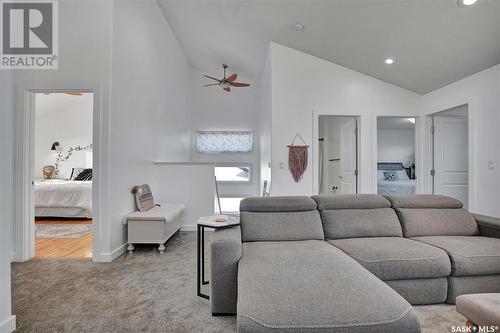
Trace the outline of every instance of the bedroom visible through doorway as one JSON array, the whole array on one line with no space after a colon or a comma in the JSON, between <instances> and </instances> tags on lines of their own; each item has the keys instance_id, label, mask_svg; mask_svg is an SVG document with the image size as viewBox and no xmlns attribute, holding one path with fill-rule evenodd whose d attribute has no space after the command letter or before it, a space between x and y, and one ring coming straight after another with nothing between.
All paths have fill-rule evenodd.
<instances>
[{"instance_id":1,"label":"bedroom visible through doorway","mask_svg":"<svg viewBox=\"0 0 500 333\"><path fill-rule=\"evenodd\" d=\"M35 248L35 259L92 259L92 181L93 159L93 109L94 97L93 93L72 91L67 92L35 93L34 132L32 141L34 154L32 158L33 181Z\"/></svg>"},{"instance_id":2,"label":"bedroom visible through doorway","mask_svg":"<svg viewBox=\"0 0 500 333\"><path fill-rule=\"evenodd\" d=\"M377 118L377 193L380 195L407 195L416 193L416 173L415 164L416 151L415 147L416 129L416 118L412 117L388 117L384 116Z\"/></svg>"}]
</instances>

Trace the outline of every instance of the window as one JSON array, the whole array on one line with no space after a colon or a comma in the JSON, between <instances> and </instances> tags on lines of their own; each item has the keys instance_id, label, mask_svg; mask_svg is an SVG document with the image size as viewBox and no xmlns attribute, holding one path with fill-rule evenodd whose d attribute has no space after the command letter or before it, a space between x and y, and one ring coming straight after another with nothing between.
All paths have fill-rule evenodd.
<instances>
[{"instance_id":1,"label":"window","mask_svg":"<svg viewBox=\"0 0 500 333\"><path fill-rule=\"evenodd\" d=\"M215 166L215 175L218 182L250 182L251 178L251 166Z\"/></svg>"},{"instance_id":2,"label":"window","mask_svg":"<svg viewBox=\"0 0 500 333\"><path fill-rule=\"evenodd\" d=\"M253 132L249 131L199 131L197 134L197 150L201 153L242 153L251 152L253 148Z\"/></svg>"}]
</instances>

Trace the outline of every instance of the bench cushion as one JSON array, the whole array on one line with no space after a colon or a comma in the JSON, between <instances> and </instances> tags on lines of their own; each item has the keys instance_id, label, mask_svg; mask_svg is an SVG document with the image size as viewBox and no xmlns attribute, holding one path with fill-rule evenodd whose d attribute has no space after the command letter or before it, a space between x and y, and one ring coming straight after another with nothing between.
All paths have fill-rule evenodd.
<instances>
[{"instance_id":1,"label":"bench cushion","mask_svg":"<svg viewBox=\"0 0 500 333\"><path fill-rule=\"evenodd\" d=\"M323 241L308 240L289 242L263 242L243 243L243 254L239 264L238 283L238 332L244 332L367 332L420 332L419 322L411 306L396 292L340 250Z\"/></svg>"},{"instance_id":2,"label":"bench cushion","mask_svg":"<svg viewBox=\"0 0 500 333\"><path fill-rule=\"evenodd\" d=\"M333 240L328 242L342 250L379 278L383 280L415 279L416 278L436 278L448 276L451 271L450 261L445 251L435 247L415 241L399 237L379 237L375 238L357 238Z\"/></svg>"},{"instance_id":3,"label":"bench cushion","mask_svg":"<svg viewBox=\"0 0 500 333\"><path fill-rule=\"evenodd\" d=\"M494 238L474 236L429 236L425 237L416 237L411 239L438 247L446 251L451 260L452 275L457 276L500 274L500 239Z\"/></svg>"},{"instance_id":4,"label":"bench cushion","mask_svg":"<svg viewBox=\"0 0 500 333\"><path fill-rule=\"evenodd\" d=\"M185 204L161 204L160 206L156 206L151 209L147 211L137 211L127 215L127 221L162 221L169 222L175 219L183 212L185 208Z\"/></svg>"},{"instance_id":5,"label":"bench cushion","mask_svg":"<svg viewBox=\"0 0 500 333\"><path fill-rule=\"evenodd\" d=\"M479 231L477 224L471 214L464 209L442 208L443 209L427 208L395 208L402 226L404 235L406 237L431 236L468 236L477 235Z\"/></svg>"}]
</instances>

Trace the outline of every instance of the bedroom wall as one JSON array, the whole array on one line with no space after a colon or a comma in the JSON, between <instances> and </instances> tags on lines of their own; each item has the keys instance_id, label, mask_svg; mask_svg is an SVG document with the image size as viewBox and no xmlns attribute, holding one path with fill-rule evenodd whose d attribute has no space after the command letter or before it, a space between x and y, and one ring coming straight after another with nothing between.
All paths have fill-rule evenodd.
<instances>
[{"instance_id":1,"label":"bedroom wall","mask_svg":"<svg viewBox=\"0 0 500 333\"><path fill-rule=\"evenodd\" d=\"M204 84L211 83L211 80L207 79L202 76L205 72L195 69L191 70L191 89L189 94L192 101L191 120L191 139L190 160L195 161L222 163L250 163L253 167L251 184L239 184L219 185L220 196L239 195L255 196L259 193L260 163L259 124L258 84L240 72L237 81L250 83L250 87L242 88L234 88L228 93L216 86L203 87ZM252 153L205 154L197 152L196 143L196 132L204 130L245 130L254 132L254 145ZM222 72L222 67L219 73L207 73L218 77ZM233 72L230 68L228 74Z\"/></svg>"},{"instance_id":2,"label":"bedroom wall","mask_svg":"<svg viewBox=\"0 0 500 333\"><path fill-rule=\"evenodd\" d=\"M93 122L93 94L84 94L81 96L73 96L65 94L52 94L48 95L36 94L35 105L36 112L35 119L35 145L34 178L43 178L42 168L47 165L54 165L57 156L57 152L49 150L54 142L59 142L63 153L67 152L69 148L77 145L86 146L92 144ZM91 167L92 159L88 159L85 151L80 152L74 152L68 160L60 164L58 178L68 179L71 175L72 168L82 168Z\"/></svg>"},{"instance_id":3,"label":"bedroom wall","mask_svg":"<svg viewBox=\"0 0 500 333\"><path fill-rule=\"evenodd\" d=\"M109 215L112 258L118 255L125 249L126 233L123 217L136 209L130 192L132 185L150 183L154 188L153 175L153 161L184 161L189 158L190 126L190 67L177 41L155 1L115 1L113 9L113 25L112 88L111 99L112 111L110 121L112 126L110 142L110 187L113 193L110 197L109 204L112 209ZM170 187L171 192L177 190Z\"/></svg>"},{"instance_id":4,"label":"bedroom wall","mask_svg":"<svg viewBox=\"0 0 500 333\"><path fill-rule=\"evenodd\" d=\"M15 328L15 316L12 315L11 304L11 267L10 265L11 259L13 234L12 229L13 212L12 207L13 201L12 197L13 189L13 164L12 151L14 117L13 116L13 96L12 71L0 70L0 156L3 156L0 160L0 194L0 332L12 332Z\"/></svg>"},{"instance_id":5,"label":"bedroom wall","mask_svg":"<svg viewBox=\"0 0 500 333\"><path fill-rule=\"evenodd\" d=\"M394 162L411 163L415 162L415 130L393 129L378 129L377 142L377 156L378 162Z\"/></svg>"},{"instance_id":6,"label":"bedroom wall","mask_svg":"<svg viewBox=\"0 0 500 333\"><path fill-rule=\"evenodd\" d=\"M294 183L287 166L288 154L287 146L292 140L296 133L300 133L308 145L313 145L313 111L341 115L360 115L360 144L361 148L359 165L360 193L376 193L376 163L372 153L375 143L376 115L418 115L421 111L421 96L417 94L374 78L293 49L271 42L272 124L272 195L313 195L313 152L313 147L310 147L309 164L302 181ZM280 169L280 161L285 166Z\"/></svg>"},{"instance_id":7,"label":"bedroom wall","mask_svg":"<svg viewBox=\"0 0 500 333\"><path fill-rule=\"evenodd\" d=\"M500 144L500 64L492 67L423 96L424 107L423 116L468 103L469 135L469 209L474 212L500 217L500 152L498 148ZM429 155L426 150L427 144L421 144L421 154L429 164ZM430 185L429 176L424 172L425 184ZM421 136L426 137L426 130L423 126ZM491 160L494 164L494 168L490 169L488 165Z\"/></svg>"},{"instance_id":8,"label":"bedroom wall","mask_svg":"<svg viewBox=\"0 0 500 333\"><path fill-rule=\"evenodd\" d=\"M268 181L268 187L267 192L269 192L272 185L271 172L272 149L271 144L271 123L272 107L271 60L270 51L269 49L267 56L265 65L259 86L259 132L260 154L260 182L259 193L262 194L263 190L264 181Z\"/></svg>"}]
</instances>

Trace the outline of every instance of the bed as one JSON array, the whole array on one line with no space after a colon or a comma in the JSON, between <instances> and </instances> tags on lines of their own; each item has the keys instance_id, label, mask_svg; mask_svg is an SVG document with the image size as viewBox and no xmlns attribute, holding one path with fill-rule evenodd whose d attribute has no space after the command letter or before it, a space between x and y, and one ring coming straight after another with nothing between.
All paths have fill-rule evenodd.
<instances>
[{"instance_id":1,"label":"bed","mask_svg":"<svg viewBox=\"0 0 500 333\"><path fill-rule=\"evenodd\" d=\"M35 217L85 218L90 219L92 215L92 181L80 181L57 179L49 180L35 180L34 184L35 200Z\"/></svg>"},{"instance_id":2,"label":"bed","mask_svg":"<svg viewBox=\"0 0 500 333\"><path fill-rule=\"evenodd\" d=\"M377 163L377 193L381 195L402 194L415 194L416 179L410 179L410 169L404 167L402 163ZM391 171L395 172L397 176L395 180L384 180L384 171Z\"/></svg>"}]
</instances>

